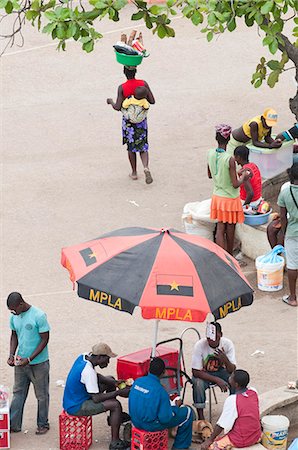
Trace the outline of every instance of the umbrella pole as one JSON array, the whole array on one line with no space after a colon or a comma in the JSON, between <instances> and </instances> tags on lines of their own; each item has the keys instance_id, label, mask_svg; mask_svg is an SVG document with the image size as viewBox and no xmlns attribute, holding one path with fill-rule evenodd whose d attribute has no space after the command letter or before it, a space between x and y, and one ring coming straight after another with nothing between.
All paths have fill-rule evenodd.
<instances>
[{"instance_id":1,"label":"umbrella pole","mask_svg":"<svg viewBox=\"0 0 298 450\"><path fill-rule=\"evenodd\" d=\"M157 338L158 332L159 320L155 320L154 329L153 343L152 350L152 357L153 359L156 355L156 350Z\"/></svg>"}]
</instances>

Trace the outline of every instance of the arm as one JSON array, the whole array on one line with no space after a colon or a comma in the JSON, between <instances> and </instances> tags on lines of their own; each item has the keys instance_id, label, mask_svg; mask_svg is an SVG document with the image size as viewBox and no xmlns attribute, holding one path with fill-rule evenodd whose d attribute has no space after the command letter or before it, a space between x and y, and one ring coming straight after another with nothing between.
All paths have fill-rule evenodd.
<instances>
[{"instance_id":1,"label":"arm","mask_svg":"<svg viewBox=\"0 0 298 450\"><path fill-rule=\"evenodd\" d=\"M160 396L159 408L158 415L158 419L161 424L165 424L169 422L172 418L174 414L173 410L178 407L173 407L171 406L169 397L167 393L164 389L165 388L161 387Z\"/></svg>"},{"instance_id":2,"label":"arm","mask_svg":"<svg viewBox=\"0 0 298 450\"><path fill-rule=\"evenodd\" d=\"M147 99L150 104L155 104L155 99L153 94L147 82L145 80L144 82L145 86L148 90L148 97Z\"/></svg>"},{"instance_id":3,"label":"arm","mask_svg":"<svg viewBox=\"0 0 298 450\"><path fill-rule=\"evenodd\" d=\"M207 170L208 178L211 179L212 179L212 175L208 164L207 166Z\"/></svg>"},{"instance_id":4,"label":"arm","mask_svg":"<svg viewBox=\"0 0 298 450\"><path fill-rule=\"evenodd\" d=\"M14 357L16 350L18 346L18 339L16 331L12 330L11 334L10 343L10 349L9 353L10 353L9 357L7 361L8 365L13 366L14 366Z\"/></svg>"},{"instance_id":5,"label":"arm","mask_svg":"<svg viewBox=\"0 0 298 450\"><path fill-rule=\"evenodd\" d=\"M229 168L231 180L232 184L234 188L237 188L243 183L251 177L251 171L249 174L246 170L238 177L237 178L236 165L234 157L231 157L229 161Z\"/></svg>"},{"instance_id":6,"label":"arm","mask_svg":"<svg viewBox=\"0 0 298 450\"><path fill-rule=\"evenodd\" d=\"M117 99L115 103L112 98L108 98L107 100L107 104L111 104L114 110L115 109L116 111L120 111L121 109L122 104L124 100L123 90L121 84L118 88L117 97Z\"/></svg>"},{"instance_id":7,"label":"arm","mask_svg":"<svg viewBox=\"0 0 298 450\"><path fill-rule=\"evenodd\" d=\"M285 234L287 226L288 221L287 218L287 211L286 207L281 207L280 205L280 211L281 227L281 231Z\"/></svg>"},{"instance_id":8,"label":"arm","mask_svg":"<svg viewBox=\"0 0 298 450\"><path fill-rule=\"evenodd\" d=\"M246 192L246 198L244 204L244 205L248 205L252 200L254 195L254 193L250 180L246 180L244 183L244 187Z\"/></svg>"},{"instance_id":9,"label":"arm","mask_svg":"<svg viewBox=\"0 0 298 450\"><path fill-rule=\"evenodd\" d=\"M281 143L274 141L271 137L271 130L265 138L265 142L262 142L258 140L258 125L256 122L252 122L250 125L252 140L254 146L262 148L277 148L281 146Z\"/></svg>"},{"instance_id":10,"label":"arm","mask_svg":"<svg viewBox=\"0 0 298 450\"><path fill-rule=\"evenodd\" d=\"M223 430L224 429L217 424L216 424L213 432L210 437L206 441L201 444L201 450L207 450L208 448L214 441L217 437L218 436L222 433Z\"/></svg>"}]
</instances>

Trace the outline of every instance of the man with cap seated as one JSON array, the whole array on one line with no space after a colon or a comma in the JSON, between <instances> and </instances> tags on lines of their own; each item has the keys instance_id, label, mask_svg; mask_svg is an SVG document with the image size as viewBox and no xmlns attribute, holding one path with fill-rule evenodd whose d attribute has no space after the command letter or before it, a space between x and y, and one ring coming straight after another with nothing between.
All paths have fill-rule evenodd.
<instances>
[{"instance_id":1,"label":"man with cap seated","mask_svg":"<svg viewBox=\"0 0 298 450\"><path fill-rule=\"evenodd\" d=\"M264 109L263 115L259 115L247 121L239 128L233 130L227 147L227 152L234 155L234 151L238 146L252 144L256 147L265 148L279 148L283 144L279 141L275 141L271 136L272 127L276 125L278 118L278 116L275 110L271 108Z\"/></svg>"},{"instance_id":2,"label":"man with cap seated","mask_svg":"<svg viewBox=\"0 0 298 450\"><path fill-rule=\"evenodd\" d=\"M192 428L193 416L192 409L187 406L171 406L169 395L161 384L160 379L165 371L165 362L159 357L151 359L149 370L149 375L136 379L131 389L129 396L129 411L133 425L142 430L154 432L170 428L178 427L173 447L172 449L189 449L192 441Z\"/></svg>"},{"instance_id":3,"label":"man with cap seated","mask_svg":"<svg viewBox=\"0 0 298 450\"><path fill-rule=\"evenodd\" d=\"M123 417L122 406L116 397L128 397L130 388L116 390L117 382L114 378L101 375L95 369L96 365L103 369L109 365L110 359L117 356L106 343L100 343L93 346L91 353L81 354L74 363L68 375L66 382L63 399L63 408L68 414L76 416L90 416L110 411L110 416L108 422L111 427L111 442L109 448L110 450L125 449L131 447L128 442L120 440L119 435L120 426L123 421Z\"/></svg>"}]
</instances>

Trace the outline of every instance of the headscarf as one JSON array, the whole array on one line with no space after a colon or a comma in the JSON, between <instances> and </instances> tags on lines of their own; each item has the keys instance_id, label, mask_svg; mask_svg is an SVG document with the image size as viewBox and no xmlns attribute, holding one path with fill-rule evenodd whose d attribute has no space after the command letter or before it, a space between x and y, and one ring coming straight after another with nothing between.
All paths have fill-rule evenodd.
<instances>
[{"instance_id":1,"label":"headscarf","mask_svg":"<svg viewBox=\"0 0 298 450\"><path fill-rule=\"evenodd\" d=\"M218 124L220 125L216 125L215 128L216 132L218 133L226 139L229 137L232 131L232 127L230 125L224 124Z\"/></svg>"}]
</instances>

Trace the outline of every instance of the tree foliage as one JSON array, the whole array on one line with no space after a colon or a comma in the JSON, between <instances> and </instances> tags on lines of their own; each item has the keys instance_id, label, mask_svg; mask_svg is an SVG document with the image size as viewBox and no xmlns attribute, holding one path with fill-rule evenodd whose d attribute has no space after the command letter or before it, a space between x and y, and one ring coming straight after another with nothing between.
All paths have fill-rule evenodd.
<instances>
[{"instance_id":1,"label":"tree foliage","mask_svg":"<svg viewBox=\"0 0 298 450\"><path fill-rule=\"evenodd\" d=\"M261 32L262 43L272 55L279 54L278 58L266 60L262 57L250 82L257 88L266 80L267 84L272 88L278 81L280 76L284 71L289 69L288 62L292 61L297 71L296 76L298 82L298 0L167 0L165 4L151 6L141 0L133 0L136 10L130 18L134 21L144 21L147 28L162 39L166 37L175 37L175 32L170 19L180 13L195 26L200 28L200 32L204 33L208 42L212 41L215 35L236 30L240 22L244 21L247 27L257 26ZM41 31L50 35L52 39L57 41L59 49L65 50L69 38L80 42L84 51L92 52L95 42L103 36L96 28L101 19L107 16L111 21L118 21L120 12L125 6L128 0L86 0L83 6L80 0L78 5L74 7L72 0L0 0L0 9L5 10L2 20L13 15L15 18L11 34L5 36L8 40L8 45L13 45L17 36L21 35L24 22L29 21ZM290 26L290 38L284 34L284 28L287 22Z\"/></svg>"}]
</instances>

